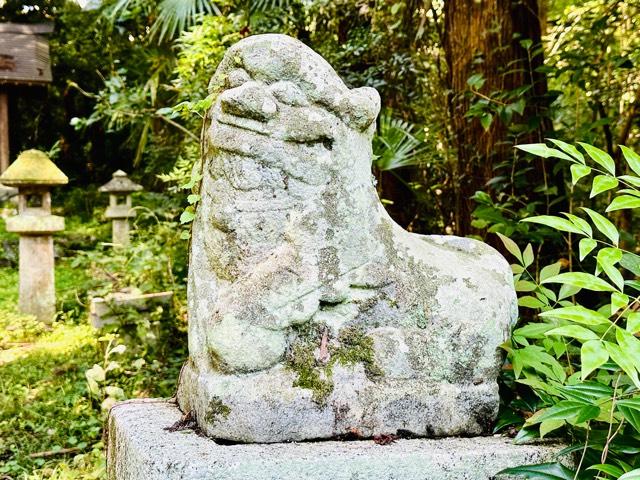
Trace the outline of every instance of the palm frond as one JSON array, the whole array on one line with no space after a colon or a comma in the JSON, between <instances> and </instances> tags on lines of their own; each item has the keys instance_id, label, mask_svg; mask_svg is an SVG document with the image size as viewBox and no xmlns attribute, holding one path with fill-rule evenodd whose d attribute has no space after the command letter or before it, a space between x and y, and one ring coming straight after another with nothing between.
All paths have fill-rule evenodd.
<instances>
[{"instance_id":1,"label":"palm frond","mask_svg":"<svg viewBox=\"0 0 640 480\"><path fill-rule=\"evenodd\" d=\"M219 8L210 0L162 0L158 6L158 16L152 27L151 34L156 37L159 43L168 38L173 38L178 34L196 23L199 16L205 14L221 14ZM121 3L133 0L120 0Z\"/></svg>"},{"instance_id":2,"label":"palm frond","mask_svg":"<svg viewBox=\"0 0 640 480\"><path fill-rule=\"evenodd\" d=\"M393 117L389 113L385 113L380 116L379 128L373 140L374 165L380 170L385 171L417 165L421 163L421 159L426 147L424 144L420 130L417 126L408 122Z\"/></svg>"},{"instance_id":3,"label":"palm frond","mask_svg":"<svg viewBox=\"0 0 640 480\"><path fill-rule=\"evenodd\" d=\"M289 7L293 0L248 0L249 6L249 10L250 14L259 13L263 13L271 9L280 8L284 9Z\"/></svg>"}]
</instances>

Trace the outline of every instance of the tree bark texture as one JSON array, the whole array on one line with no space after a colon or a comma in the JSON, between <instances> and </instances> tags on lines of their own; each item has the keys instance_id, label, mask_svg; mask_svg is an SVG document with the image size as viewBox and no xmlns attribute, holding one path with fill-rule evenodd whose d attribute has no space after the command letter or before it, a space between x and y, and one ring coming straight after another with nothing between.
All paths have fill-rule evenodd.
<instances>
[{"instance_id":1,"label":"tree bark texture","mask_svg":"<svg viewBox=\"0 0 640 480\"><path fill-rule=\"evenodd\" d=\"M537 0L445 0L445 51L448 67L450 126L457 159L453 168L455 185L454 230L459 235L472 234L471 219L474 203L470 198L477 190L487 190L487 182L496 175L494 166L506 161L512 161L514 140L520 143L538 142L543 140L543 133L548 125L544 115L547 87L544 74L535 71L542 63L543 57L540 52L541 34L540 12ZM466 116L472 103L482 98L495 105L500 105L500 100L495 99L498 92L510 91L531 84L531 90L522 94L527 103L523 116L513 117L515 123L529 117L535 120L517 139L495 115L489 128L485 130L477 117L471 118ZM486 81L477 92L473 93L467 81L473 74L481 74ZM536 165L536 175L541 182L546 181L546 171ZM528 50L520 42L526 38L532 41Z\"/></svg>"}]
</instances>

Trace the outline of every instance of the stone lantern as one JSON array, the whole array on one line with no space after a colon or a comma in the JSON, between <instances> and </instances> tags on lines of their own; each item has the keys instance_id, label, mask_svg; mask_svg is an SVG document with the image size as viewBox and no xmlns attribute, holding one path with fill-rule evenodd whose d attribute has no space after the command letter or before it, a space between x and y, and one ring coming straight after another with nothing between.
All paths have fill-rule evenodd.
<instances>
[{"instance_id":1,"label":"stone lantern","mask_svg":"<svg viewBox=\"0 0 640 480\"><path fill-rule=\"evenodd\" d=\"M51 186L68 184L68 178L49 158L45 153L37 150L27 150L19 155L16 161L10 165L0 177L0 183L12 187L18 187L18 215L6 219L6 230L20 234L19 249L19 308L23 313L35 315L39 320L47 323L52 321L56 313L55 294L53 233L64 230L64 217L51 215L51 198L49 190Z\"/></svg>"},{"instance_id":2,"label":"stone lantern","mask_svg":"<svg viewBox=\"0 0 640 480\"><path fill-rule=\"evenodd\" d=\"M99 191L109 193L110 202L105 214L107 218L112 219L112 243L116 245L122 245L124 246L129 244L129 218L135 217L135 212L132 208L131 193L142 190L142 186L130 180L125 172L120 169L113 173L112 178L108 183L99 188Z\"/></svg>"}]
</instances>

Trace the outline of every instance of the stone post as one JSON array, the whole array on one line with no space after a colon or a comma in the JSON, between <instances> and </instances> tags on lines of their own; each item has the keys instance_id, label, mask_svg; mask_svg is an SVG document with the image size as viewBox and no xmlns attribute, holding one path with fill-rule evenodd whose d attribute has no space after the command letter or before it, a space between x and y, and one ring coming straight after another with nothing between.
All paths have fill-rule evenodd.
<instances>
[{"instance_id":1,"label":"stone post","mask_svg":"<svg viewBox=\"0 0 640 480\"><path fill-rule=\"evenodd\" d=\"M0 181L5 185L18 188L18 215L6 219L6 230L20 234L19 255L19 308L21 312L34 315L41 321L48 323L52 321L56 312L55 291L53 233L64 229L64 217L51 215L51 198L49 190L51 186L68 184L68 179L43 152L36 150L28 150L19 155L17 159L0 177Z\"/></svg>"},{"instance_id":2,"label":"stone post","mask_svg":"<svg viewBox=\"0 0 640 480\"><path fill-rule=\"evenodd\" d=\"M117 170L113 175L111 180L98 189L101 192L109 193L109 206L106 211L105 216L112 220L112 243L115 245L125 246L129 244L129 218L135 217L135 212L132 208L131 193L142 190L142 186L131 181L123 170Z\"/></svg>"}]
</instances>

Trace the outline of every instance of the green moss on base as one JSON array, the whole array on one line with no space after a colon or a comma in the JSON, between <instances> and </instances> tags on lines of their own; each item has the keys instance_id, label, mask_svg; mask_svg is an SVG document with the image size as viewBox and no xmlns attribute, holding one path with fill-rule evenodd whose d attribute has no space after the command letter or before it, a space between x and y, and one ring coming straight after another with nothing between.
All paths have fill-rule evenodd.
<instances>
[{"instance_id":1,"label":"green moss on base","mask_svg":"<svg viewBox=\"0 0 640 480\"><path fill-rule=\"evenodd\" d=\"M226 419L232 410L217 397L213 397L209 404L207 411L205 415L205 421L213 425L221 418Z\"/></svg>"},{"instance_id":2,"label":"green moss on base","mask_svg":"<svg viewBox=\"0 0 640 480\"><path fill-rule=\"evenodd\" d=\"M348 327L343 329L339 332L337 345L332 353L332 358L334 358L342 365L354 365L359 363L363 363L367 376L370 378L383 375L383 370L375 363L374 348L374 340L357 327Z\"/></svg>"},{"instance_id":3,"label":"green moss on base","mask_svg":"<svg viewBox=\"0 0 640 480\"><path fill-rule=\"evenodd\" d=\"M313 400L320 405L324 403L333 390L333 384L331 380L331 363L324 365L318 364L314 355L315 346L307 343L294 345L288 360L288 367L296 373L298 377L293 385L308 389L313 392Z\"/></svg>"},{"instance_id":4,"label":"green moss on base","mask_svg":"<svg viewBox=\"0 0 640 480\"><path fill-rule=\"evenodd\" d=\"M314 401L320 405L324 404L333 390L332 372L335 364L351 366L363 363L365 372L370 379L380 376L384 373L375 362L373 339L365 334L360 328L354 327L345 328L340 331L337 338L328 344L329 359L325 365L317 359L315 353L320 345L322 337L322 330L316 326L307 325L304 329L298 332L298 341L292 348L287 359L287 367L298 375L294 385L311 390Z\"/></svg>"}]
</instances>

